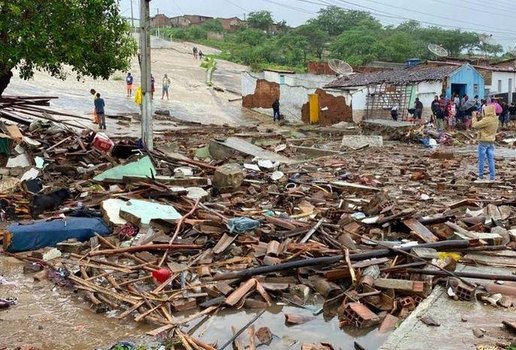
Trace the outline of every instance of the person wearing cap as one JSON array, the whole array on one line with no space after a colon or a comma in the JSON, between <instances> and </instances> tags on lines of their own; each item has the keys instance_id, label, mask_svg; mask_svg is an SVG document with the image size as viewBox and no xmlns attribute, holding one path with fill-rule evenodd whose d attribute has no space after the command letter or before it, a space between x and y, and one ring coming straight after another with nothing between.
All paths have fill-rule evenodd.
<instances>
[{"instance_id":1,"label":"person wearing cap","mask_svg":"<svg viewBox=\"0 0 516 350\"><path fill-rule=\"evenodd\" d=\"M496 138L496 134L498 127L498 119L496 113L496 107L493 105L486 105L483 112L484 116L479 120L477 112L472 121L472 128L477 130L478 148L478 180L483 180L484 176L484 162L487 157L489 172L489 181L495 181L495 161L494 157L495 149L494 145Z\"/></svg>"}]
</instances>

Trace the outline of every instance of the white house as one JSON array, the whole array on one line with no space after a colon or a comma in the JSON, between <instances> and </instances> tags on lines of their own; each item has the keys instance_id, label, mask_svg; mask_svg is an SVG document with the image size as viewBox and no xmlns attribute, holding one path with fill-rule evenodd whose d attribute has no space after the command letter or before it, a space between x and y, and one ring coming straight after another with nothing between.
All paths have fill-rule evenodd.
<instances>
[{"instance_id":1,"label":"white house","mask_svg":"<svg viewBox=\"0 0 516 350\"><path fill-rule=\"evenodd\" d=\"M342 93L352 106L353 120L358 121L364 118L389 118L391 108L396 104L400 109L400 115L405 118L408 114L408 109L413 108L416 97L424 104L423 116L431 116L430 108L433 97L443 94L448 97L454 94L473 96L477 95L484 96L484 78L474 67L468 64L461 65L440 65L436 66L420 65L398 70L389 70L371 73L355 74L346 77L342 77L326 85L325 89L332 94Z\"/></svg>"}]
</instances>

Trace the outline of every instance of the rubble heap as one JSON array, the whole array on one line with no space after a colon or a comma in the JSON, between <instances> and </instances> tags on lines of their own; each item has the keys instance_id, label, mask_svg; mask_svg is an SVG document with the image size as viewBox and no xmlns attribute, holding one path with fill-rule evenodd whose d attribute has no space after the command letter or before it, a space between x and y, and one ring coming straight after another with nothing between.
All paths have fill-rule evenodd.
<instances>
[{"instance_id":1,"label":"rubble heap","mask_svg":"<svg viewBox=\"0 0 516 350\"><path fill-rule=\"evenodd\" d=\"M4 252L25 260L58 283L78 289L96 312L116 311L117 319L129 318L158 325L151 335L173 330L186 348L215 349L181 330L183 325L223 309L265 309L278 301L301 307L312 304L322 305L321 312L338 317L342 327L379 327L381 332L391 331L423 301L438 282L447 283L451 297L465 300L500 292L493 280L515 283L515 275L468 274L457 269L458 264L513 264L516 260L511 251L516 247L516 174L509 159L497 161L499 182L475 184L474 157L441 151L414 154L415 150L390 147L337 150L310 160L297 143L275 133L257 135L257 130L216 129L211 132L179 131L173 140L166 136L160 141L164 149L177 151L143 151L136 140L113 140L91 131L78 132L50 123L39 123L15 129L11 125L4 162L11 162L4 175L1 199L2 220L30 219L34 214L35 198L53 201L38 214L50 219L23 225L11 224L3 233ZM23 238L34 237L45 247L49 221L60 223L54 248L44 248ZM98 229L81 231L75 228L77 218L102 221ZM248 142L250 134L274 141L262 148ZM287 324L307 323L306 316L285 314ZM514 298L508 295L496 303L502 307L514 308ZM55 191L70 190L69 198L61 198ZM481 279L486 283L472 283L470 277ZM328 347L305 345L305 349Z\"/></svg>"}]
</instances>

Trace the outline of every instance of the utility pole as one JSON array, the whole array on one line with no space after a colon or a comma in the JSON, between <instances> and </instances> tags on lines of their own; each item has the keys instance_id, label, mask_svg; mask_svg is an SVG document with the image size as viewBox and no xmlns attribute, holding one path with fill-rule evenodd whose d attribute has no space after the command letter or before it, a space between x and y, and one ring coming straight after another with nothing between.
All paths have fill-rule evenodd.
<instances>
[{"instance_id":1,"label":"utility pole","mask_svg":"<svg viewBox=\"0 0 516 350\"><path fill-rule=\"evenodd\" d=\"M155 22L157 30L157 37L160 38L160 26L158 22L157 24L155 20ZM159 14L159 8L157 8L156 11L156 16L160 15Z\"/></svg>"},{"instance_id":2,"label":"utility pole","mask_svg":"<svg viewBox=\"0 0 516 350\"><path fill-rule=\"evenodd\" d=\"M134 21L133 4L133 0L130 1L131 18L132 27L133 33L135 30Z\"/></svg>"},{"instance_id":3,"label":"utility pole","mask_svg":"<svg viewBox=\"0 0 516 350\"><path fill-rule=\"evenodd\" d=\"M151 0L140 0L140 44L141 66L142 98L142 114L141 125L142 133L141 137L145 148L150 151L153 151L153 123L152 110L151 87L151 69L150 36L150 8L149 4Z\"/></svg>"}]
</instances>

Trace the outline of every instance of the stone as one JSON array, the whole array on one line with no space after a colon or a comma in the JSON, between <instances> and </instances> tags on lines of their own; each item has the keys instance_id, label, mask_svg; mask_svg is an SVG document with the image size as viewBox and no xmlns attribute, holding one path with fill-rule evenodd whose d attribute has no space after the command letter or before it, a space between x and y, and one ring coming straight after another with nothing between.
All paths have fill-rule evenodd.
<instances>
[{"instance_id":1,"label":"stone","mask_svg":"<svg viewBox=\"0 0 516 350\"><path fill-rule=\"evenodd\" d=\"M492 228L491 229L491 233L500 235L502 238L501 246L502 245L507 245L511 240L510 236L509 231L502 227L496 226Z\"/></svg>"},{"instance_id":2,"label":"stone","mask_svg":"<svg viewBox=\"0 0 516 350\"><path fill-rule=\"evenodd\" d=\"M516 242L516 229L512 229L508 231L508 233L510 237L510 239L512 242Z\"/></svg>"},{"instance_id":3,"label":"stone","mask_svg":"<svg viewBox=\"0 0 516 350\"><path fill-rule=\"evenodd\" d=\"M357 149L362 148L367 146L370 147L383 147L383 137L379 135L343 135L341 143L341 147L348 147L353 149Z\"/></svg>"},{"instance_id":4,"label":"stone","mask_svg":"<svg viewBox=\"0 0 516 350\"><path fill-rule=\"evenodd\" d=\"M240 187L244 179L244 174L240 165L235 163L231 163L220 166L216 169L213 179L213 185L220 189L231 189L235 190Z\"/></svg>"},{"instance_id":5,"label":"stone","mask_svg":"<svg viewBox=\"0 0 516 350\"><path fill-rule=\"evenodd\" d=\"M473 333L475 337L480 338L484 336L486 332L484 329L480 328L475 328L474 330L473 328Z\"/></svg>"}]
</instances>

